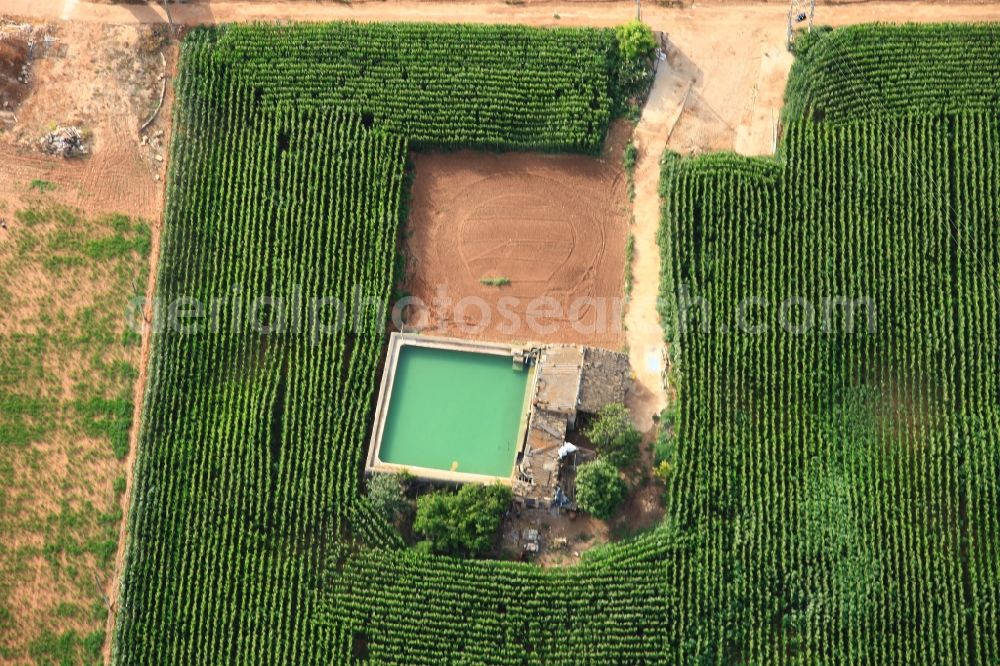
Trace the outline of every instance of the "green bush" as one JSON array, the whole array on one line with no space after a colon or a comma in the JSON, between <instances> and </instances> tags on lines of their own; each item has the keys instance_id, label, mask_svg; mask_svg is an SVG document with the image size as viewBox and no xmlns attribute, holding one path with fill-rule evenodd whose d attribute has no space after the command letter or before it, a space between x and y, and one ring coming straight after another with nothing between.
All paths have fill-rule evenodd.
<instances>
[{"instance_id":1,"label":"green bush","mask_svg":"<svg viewBox=\"0 0 1000 666\"><path fill-rule=\"evenodd\" d=\"M637 160L637 147L631 140L626 146L623 153L623 166L630 175L633 171Z\"/></svg>"},{"instance_id":2,"label":"green bush","mask_svg":"<svg viewBox=\"0 0 1000 666\"><path fill-rule=\"evenodd\" d=\"M607 461L599 459L582 465L578 468L576 482L576 500L579 507L599 519L607 519L612 515L626 495L626 486L619 476L617 469Z\"/></svg>"},{"instance_id":3,"label":"green bush","mask_svg":"<svg viewBox=\"0 0 1000 666\"><path fill-rule=\"evenodd\" d=\"M418 498L416 516L413 527L414 532L425 537L427 544L420 549L429 549L433 552L446 554L478 556L486 553L492 545L501 523L502 517L512 500L511 488L498 484L487 486L476 484L467 484L454 494L443 491L434 492Z\"/></svg>"},{"instance_id":4,"label":"green bush","mask_svg":"<svg viewBox=\"0 0 1000 666\"><path fill-rule=\"evenodd\" d=\"M656 47L656 41L650 28L638 20L617 27L615 33L617 44L617 58L615 64L615 74L610 81L610 95L615 104L614 116L627 115L633 122L638 121L641 101L645 99L653 81L652 55Z\"/></svg>"},{"instance_id":5,"label":"green bush","mask_svg":"<svg viewBox=\"0 0 1000 666\"><path fill-rule=\"evenodd\" d=\"M596 419L585 431L585 435L595 446L599 455L620 469L629 466L636 460L642 436L632 425L628 410L623 403L612 403L602 408L599 412Z\"/></svg>"},{"instance_id":6,"label":"green bush","mask_svg":"<svg viewBox=\"0 0 1000 666\"><path fill-rule=\"evenodd\" d=\"M633 20L625 24L618 26L615 30L620 52L625 60L631 61L652 56L657 44L651 28L646 24L638 20Z\"/></svg>"},{"instance_id":7,"label":"green bush","mask_svg":"<svg viewBox=\"0 0 1000 666\"><path fill-rule=\"evenodd\" d=\"M367 486L369 500L374 510L391 523L395 521L406 508L405 487L402 475L396 474L376 474L368 479Z\"/></svg>"}]
</instances>

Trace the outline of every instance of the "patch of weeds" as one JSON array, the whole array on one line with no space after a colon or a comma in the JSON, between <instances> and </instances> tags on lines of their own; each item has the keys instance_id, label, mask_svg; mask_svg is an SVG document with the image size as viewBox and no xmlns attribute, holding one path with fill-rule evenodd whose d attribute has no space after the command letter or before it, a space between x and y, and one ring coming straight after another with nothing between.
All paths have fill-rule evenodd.
<instances>
[{"instance_id":1,"label":"patch of weeds","mask_svg":"<svg viewBox=\"0 0 1000 666\"><path fill-rule=\"evenodd\" d=\"M84 253L91 259L97 261L103 261L120 258L125 256L136 249L134 241L127 238L121 234L116 234L110 237L90 240L85 244Z\"/></svg>"},{"instance_id":2,"label":"patch of weeds","mask_svg":"<svg viewBox=\"0 0 1000 666\"><path fill-rule=\"evenodd\" d=\"M50 216L44 211L33 209L23 209L15 212L15 219L25 226L29 228L39 225L49 220Z\"/></svg>"},{"instance_id":3,"label":"patch of weeds","mask_svg":"<svg viewBox=\"0 0 1000 666\"><path fill-rule=\"evenodd\" d=\"M101 599L97 599L92 602L90 609L90 619L93 621L99 621L105 619L107 616L108 610Z\"/></svg>"},{"instance_id":4,"label":"patch of weeds","mask_svg":"<svg viewBox=\"0 0 1000 666\"><path fill-rule=\"evenodd\" d=\"M113 490L116 495L120 495L125 492L127 483L125 476L121 475L117 476L113 483Z\"/></svg>"},{"instance_id":5,"label":"patch of weeds","mask_svg":"<svg viewBox=\"0 0 1000 666\"><path fill-rule=\"evenodd\" d=\"M29 189L32 190L36 190L43 193L56 190L57 189L57 185L49 181L41 179L36 179L31 182Z\"/></svg>"},{"instance_id":6,"label":"patch of weeds","mask_svg":"<svg viewBox=\"0 0 1000 666\"><path fill-rule=\"evenodd\" d=\"M121 344L126 347L140 346L142 340L141 335L130 327L126 327L122 334Z\"/></svg>"},{"instance_id":7,"label":"patch of weeds","mask_svg":"<svg viewBox=\"0 0 1000 666\"><path fill-rule=\"evenodd\" d=\"M32 443L43 439L55 426L54 416L57 412L57 403L49 399L20 395L5 391L0 387L0 444L5 446L26 447Z\"/></svg>"},{"instance_id":8,"label":"patch of weeds","mask_svg":"<svg viewBox=\"0 0 1000 666\"><path fill-rule=\"evenodd\" d=\"M103 632L96 632L101 634L101 643L95 653L93 645L92 633L82 640L76 631L70 630L58 634L47 628L42 630L41 634L28 644L28 654L34 662L41 664L73 664L80 663L81 659L85 659L89 662L94 658L99 658L103 639Z\"/></svg>"},{"instance_id":9,"label":"patch of weeds","mask_svg":"<svg viewBox=\"0 0 1000 666\"><path fill-rule=\"evenodd\" d=\"M122 234L129 233L132 229L132 225L130 220L126 215L116 213L108 215L101 219L100 222L109 226L117 233Z\"/></svg>"},{"instance_id":10,"label":"patch of weeds","mask_svg":"<svg viewBox=\"0 0 1000 666\"><path fill-rule=\"evenodd\" d=\"M122 513L120 507L115 507L112 511L99 514L98 519L98 523L104 525L116 525L122 520Z\"/></svg>"},{"instance_id":11,"label":"patch of weeds","mask_svg":"<svg viewBox=\"0 0 1000 666\"><path fill-rule=\"evenodd\" d=\"M623 164L627 172L634 172L634 168L637 160L637 148L631 140L625 147L623 155Z\"/></svg>"},{"instance_id":12,"label":"patch of weeds","mask_svg":"<svg viewBox=\"0 0 1000 666\"><path fill-rule=\"evenodd\" d=\"M69 602L60 602L53 611L53 613L56 617L63 618L75 618L82 615L83 609L76 604Z\"/></svg>"},{"instance_id":13,"label":"patch of weeds","mask_svg":"<svg viewBox=\"0 0 1000 666\"><path fill-rule=\"evenodd\" d=\"M72 405L75 411L83 431L90 437L106 437L110 440L112 451L118 460L124 459L127 454L129 446L129 433L132 423L132 405L131 400L124 396L110 400L99 397L74 401Z\"/></svg>"},{"instance_id":14,"label":"patch of weeds","mask_svg":"<svg viewBox=\"0 0 1000 666\"><path fill-rule=\"evenodd\" d=\"M56 222L63 226L75 226L79 220L78 212L68 207L60 205L53 205L45 207L39 207L17 210L14 215L17 220L25 226L30 228L38 225L50 222Z\"/></svg>"},{"instance_id":15,"label":"patch of weeds","mask_svg":"<svg viewBox=\"0 0 1000 666\"><path fill-rule=\"evenodd\" d=\"M83 257L77 256L54 255L45 258L42 263L43 268L47 271L57 275L61 274L65 270L82 267L87 264Z\"/></svg>"},{"instance_id":16,"label":"patch of weeds","mask_svg":"<svg viewBox=\"0 0 1000 666\"><path fill-rule=\"evenodd\" d=\"M97 560L99 567L104 568L108 567L116 554L117 548L117 540L114 538L108 538L104 539L96 538L87 542L85 546L85 550L93 554Z\"/></svg>"},{"instance_id":17,"label":"patch of weeds","mask_svg":"<svg viewBox=\"0 0 1000 666\"><path fill-rule=\"evenodd\" d=\"M47 249L54 252L70 251L71 252L78 252L83 248L78 234L65 230L60 229L52 235L48 242Z\"/></svg>"},{"instance_id":18,"label":"patch of weeds","mask_svg":"<svg viewBox=\"0 0 1000 666\"><path fill-rule=\"evenodd\" d=\"M121 360L115 360L107 369L110 376L109 379L118 380L130 383L135 381L138 376L138 369L129 362Z\"/></svg>"},{"instance_id":19,"label":"patch of weeds","mask_svg":"<svg viewBox=\"0 0 1000 666\"><path fill-rule=\"evenodd\" d=\"M629 202L633 202L635 197L635 190L634 173L638 155L637 146L630 140L626 146L623 153L623 164L627 177L627 194Z\"/></svg>"},{"instance_id":20,"label":"patch of weeds","mask_svg":"<svg viewBox=\"0 0 1000 666\"><path fill-rule=\"evenodd\" d=\"M493 286L497 287L506 286L511 284L511 280L506 277L492 277L490 278L484 278L480 279L480 283L487 286Z\"/></svg>"},{"instance_id":21,"label":"patch of weeds","mask_svg":"<svg viewBox=\"0 0 1000 666\"><path fill-rule=\"evenodd\" d=\"M105 639L105 634L104 630L96 630L86 636L83 640L83 646L85 653L94 659L100 659Z\"/></svg>"},{"instance_id":22,"label":"patch of weeds","mask_svg":"<svg viewBox=\"0 0 1000 666\"><path fill-rule=\"evenodd\" d=\"M79 217L76 211L64 206L56 206L52 208L51 216L56 222L64 226L72 227L76 225L79 220Z\"/></svg>"},{"instance_id":23,"label":"patch of weeds","mask_svg":"<svg viewBox=\"0 0 1000 666\"><path fill-rule=\"evenodd\" d=\"M0 606L0 630L5 630L12 629L15 625L13 613L5 606Z\"/></svg>"},{"instance_id":24,"label":"patch of weeds","mask_svg":"<svg viewBox=\"0 0 1000 666\"><path fill-rule=\"evenodd\" d=\"M629 233L626 243L625 254L625 263L626 267L625 276L625 296L627 302L630 298L633 286L634 275L633 266L635 247L635 239L634 234Z\"/></svg>"}]
</instances>

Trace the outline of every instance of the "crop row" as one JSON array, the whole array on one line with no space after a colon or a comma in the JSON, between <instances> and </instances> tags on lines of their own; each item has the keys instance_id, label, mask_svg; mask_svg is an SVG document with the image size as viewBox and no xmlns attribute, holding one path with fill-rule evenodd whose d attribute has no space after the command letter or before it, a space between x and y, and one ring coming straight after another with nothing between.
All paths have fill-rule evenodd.
<instances>
[{"instance_id":1,"label":"crop row","mask_svg":"<svg viewBox=\"0 0 1000 666\"><path fill-rule=\"evenodd\" d=\"M680 529L705 535L705 545L679 577L698 575L679 602L685 641L693 653L756 663L990 663L1000 657L997 637L1000 572L995 555L1000 539L995 481L999 456L997 372L996 225L987 220L998 205L996 122L990 115L969 112L847 124L792 123L787 129L782 162L770 165L731 157L666 162L664 249L670 256L669 285L678 297L672 327L682 360L679 462L669 510Z\"/></svg>"},{"instance_id":2,"label":"crop row","mask_svg":"<svg viewBox=\"0 0 1000 666\"><path fill-rule=\"evenodd\" d=\"M445 26L430 24L371 24L333 23L260 29L256 26L235 26L194 34L185 48L210 51L210 67L230 67L235 80L254 89L263 107L292 102L305 107L350 109L364 113L369 121L418 145L430 146L598 152L614 109L611 91L618 61L617 43L612 30L571 29L544 31L516 26Z\"/></svg>"},{"instance_id":3,"label":"crop row","mask_svg":"<svg viewBox=\"0 0 1000 666\"><path fill-rule=\"evenodd\" d=\"M415 144L595 151L602 141L611 111L610 82L617 49L613 31L546 31L515 28L338 24L288 27L237 26L195 30L183 43L151 365L136 465L126 564L114 645L115 663L338 663L344 660L343 634L350 618L318 623L320 605L353 547L401 547L400 536L358 496L361 460L385 329L380 313L389 301L408 147Z\"/></svg>"},{"instance_id":4,"label":"crop row","mask_svg":"<svg viewBox=\"0 0 1000 666\"><path fill-rule=\"evenodd\" d=\"M356 304L355 290L371 303L387 302L392 275L405 154L404 140L364 129L359 117L344 113L283 108L247 116L253 95L219 77L183 77L178 115L182 136L171 176L158 303L165 307L159 314L136 473L127 563L116 635L117 663L310 663L324 660L322 632L309 622L315 592L345 521L344 507L358 494L356 473L384 334L377 317L365 314L339 326L335 311L311 309L321 298Z\"/></svg>"},{"instance_id":5,"label":"crop row","mask_svg":"<svg viewBox=\"0 0 1000 666\"><path fill-rule=\"evenodd\" d=\"M827 33L820 31L804 37L788 86L784 115L791 120L806 118L834 122L904 116L917 113L950 113L964 111L996 111L1000 73L1000 27L996 24L965 25L942 24L898 26L880 25L855 26Z\"/></svg>"}]
</instances>

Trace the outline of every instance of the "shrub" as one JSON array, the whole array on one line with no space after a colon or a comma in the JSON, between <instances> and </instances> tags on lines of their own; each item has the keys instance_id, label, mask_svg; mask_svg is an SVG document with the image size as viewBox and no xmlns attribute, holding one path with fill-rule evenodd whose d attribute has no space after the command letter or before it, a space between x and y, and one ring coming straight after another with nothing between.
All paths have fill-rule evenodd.
<instances>
[{"instance_id":1,"label":"shrub","mask_svg":"<svg viewBox=\"0 0 1000 666\"><path fill-rule=\"evenodd\" d=\"M500 527L502 517L512 500L511 488L498 484L487 486L476 484L465 485L455 494L439 490L417 499L417 512L413 527L414 531L426 538L427 545L420 547L437 553L478 556L489 550Z\"/></svg>"},{"instance_id":2,"label":"shrub","mask_svg":"<svg viewBox=\"0 0 1000 666\"><path fill-rule=\"evenodd\" d=\"M637 159L637 147L631 140L626 146L623 153L623 165L627 172L632 173L634 169Z\"/></svg>"},{"instance_id":3,"label":"shrub","mask_svg":"<svg viewBox=\"0 0 1000 666\"><path fill-rule=\"evenodd\" d=\"M396 474L376 474L368 479L367 486L369 500L375 511L384 517L392 524L406 508L405 487L402 475Z\"/></svg>"},{"instance_id":4,"label":"shrub","mask_svg":"<svg viewBox=\"0 0 1000 666\"><path fill-rule=\"evenodd\" d=\"M480 283L487 286L507 286L511 284L511 280L506 277L492 277L490 278L484 278L480 279Z\"/></svg>"},{"instance_id":5,"label":"shrub","mask_svg":"<svg viewBox=\"0 0 1000 666\"><path fill-rule=\"evenodd\" d=\"M607 519L612 515L625 496L626 488L614 466L605 460L599 459L582 465L578 468L576 482L576 500L579 507L599 519Z\"/></svg>"},{"instance_id":6,"label":"shrub","mask_svg":"<svg viewBox=\"0 0 1000 666\"><path fill-rule=\"evenodd\" d=\"M620 51L624 59L628 61L633 61L651 56L656 48L656 42L651 27L638 20L634 20L619 26L614 30L618 41Z\"/></svg>"},{"instance_id":7,"label":"shrub","mask_svg":"<svg viewBox=\"0 0 1000 666\"><path fill-rule=\"evenodd\" d=\"M632 464L637 457L639 444L642 438L641 434L633 427L628 410L623 403L612 403L602 408L599 412L595 421L585 430L585 434L597 449L599 455L619 468L623 468Z\"/></svg>"}]
</instances>

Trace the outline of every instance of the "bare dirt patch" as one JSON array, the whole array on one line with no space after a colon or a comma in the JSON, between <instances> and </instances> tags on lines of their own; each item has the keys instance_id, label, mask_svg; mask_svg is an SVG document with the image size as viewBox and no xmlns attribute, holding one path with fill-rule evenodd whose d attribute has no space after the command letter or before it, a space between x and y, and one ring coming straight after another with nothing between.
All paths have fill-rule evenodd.
<instances>
[{"instance_id":1,"label":"bare dirt patch","mask_svg":"<svg viewBox=\"0 0 1000 666\"><path fill-rule=\"evenodd\" d=\"M36 44L30 65L30 93L20 101L15 124L0 131L0 199L13 206L24 200L31 183L42 180L58 186L51 196L61 203L81 208L88 213L122 213L158 221L162 205L170 111L166 104L146 133L145 143L137 128L149 116L159 100L164 80L173 73L174 49L160 38L165 28L157 26L106 26L95 24L55 24L35 27L36 35L42 31L52 39L45 48ZM77 126L84 132L90 156L69 160L41 154L39 140L58 125Z\"/></svg>"},{"instance_id":2,"label":"bare dirt patch","mask_svg":"<svg viewBox=\"0 0 1000 666\"><path fill-rule=\"evenodd\" d=\"M616 126L601 157L515 153L494 155L464 151L447 154L418 154L413 159L416 171L404 248L407 259L406 291L428 307L422 312L411 312L407 326L429 333L465 338L525 342L585 343L616 349L625 341L621 323L624 276L624 259L629 220L622 152L630 127L623 122Z\"/></svg>"}]
</instances>

